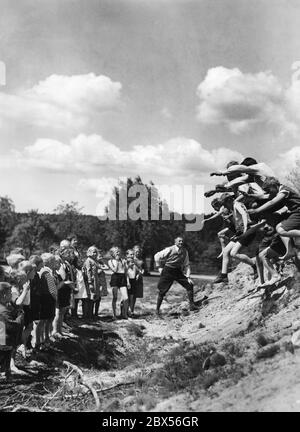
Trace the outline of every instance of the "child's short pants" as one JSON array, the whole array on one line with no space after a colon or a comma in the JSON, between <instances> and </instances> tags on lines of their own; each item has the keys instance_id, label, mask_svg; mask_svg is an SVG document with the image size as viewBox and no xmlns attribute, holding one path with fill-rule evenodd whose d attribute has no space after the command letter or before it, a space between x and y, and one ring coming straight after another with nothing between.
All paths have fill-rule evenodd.
<instances>
[{"instance_id":1,"label":"child's short pants","mask_svg":"<svg viewBox=\"0 0 300 432\"><path fill-rule=\"evenodd\" d=\"M111 275L110 286L113 287L122 287L127 286L127 282L126 277L124 273L114 273Z\"/></svg>"},{"instance_id":2,"label":"child's short pants","mask_svg":"<svg viewBox=\"0 0 300 432\"><path fill-rule=\"evenodd\" d=\"M289 217L281 222L281 225L285 231L296 230L300 230L300 208L299 211L298 211L291 213Z\"/></svg>"}]
</instances>

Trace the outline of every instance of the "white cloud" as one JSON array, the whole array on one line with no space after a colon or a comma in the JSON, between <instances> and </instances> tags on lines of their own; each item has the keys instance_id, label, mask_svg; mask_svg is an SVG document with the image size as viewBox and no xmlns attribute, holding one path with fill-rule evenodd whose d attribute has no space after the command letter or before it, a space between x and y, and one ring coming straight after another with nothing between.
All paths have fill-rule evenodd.
<instances>
[{"instance_id":1,"label":"white cloud","mask_svg":"<svg viewBox=\"0 0 300 432\"><path fill-rule=\"evenodd\" d=\"M8 94L0 91L0 119L3 123L8 120L39 127L64 128L70 128L76 130L80 130L96 118L98 114L109 110L119 108L122 85L118 82L113 82L109 77L103 76L97 76L93 73L83 75L66 76L58 75L52 75L31 88L19 91L15 94Z\"/></svg>"},{"instance_id":2,"label":"white cloud","mask_svg":"<svg viewBox=\"0 0 300 432\"><path fill-rule=\"evenodd\" d=\"M294 133L296 126L290 117L290 102L294 97L299 105L298 90L299 92L298 82L294 86L295 88L290 87L286 92L278 80L270 71L255 73L257 74L243 73L238 68L230 69L220 66L208 70L205 78L199 85L197 89L197 94L200 100L200 104L197 108L197 117L199 121L205 124L222 124L229 128L231 132L238 134L248 130L255 126L260 124L267 125L278 128L283 133L287 131ZM287 98L288 92L292 94Z\"/></svg>"},{"instance_id":3,"label":"white cloud","mask_svg":"<svg viewBox=\"0 0 300 432\"><path fill-rule=\"evenodd\" d=\"M271 163L272 166L274 170L277 174L280 180L284 181L286 177L292 170L296 168L296 162L300 160L300 146L296 146L285 152L280 153Z\"/></svg>"},{"instance_id":4,"label":"white cloud","mask_svg":"<svg viewBox=\"0 0 300 432\"><path fill-rule=\"evenodd\" d=\"M87 135L81 134L66 144L52 139L38 139L33 145L25 147L22 152L14 152L14 156L20 165L57 171L74 172L100 172L111 177L111 173L117 177L121 175L134 175L138 174L159 175L165 177L172 176L183 177L196 176L224 167L228 160L241 160L242 155L238 152L225 148L214 149L210 151L206 149L197 141L183 137L174 138L156 146L152 145L138 146L125 150L105 140L99 135Z\"/></svg>"},{"instance_id":5,"label":"white cloud","mask_svg":"<svg viewBox=\"0 0 300 432\"><path fill-rule=\"evenodd\" d=\"M165 107L161 110L160 114L161 112L162 117L168 120L172 119L173 116L172 115L171 111L166 107Z\"/></svg>"},{"instance_id":6,"label":"white cloud","mask_svg":"<svg viewBox=\"0 0 300 432\"><path fill-rule=\"evenodd\" d=\"M290 115L296 120L300 121L300 61L298 61L293 63L292 67L293 75L292 73L291 83L289 87L287 88L286 93L286 97Z\"/></svg>"},{"instance_id":7,"label":"white cloud","mask_svg":"<svg viewBox=\"0 0 300 432\"><path fill-rule=\"evenodd\" d=\"M96 211L98 215L103 214L106 207L108 206L114 187L118 186L119 182L120 182L121 178L106 177L102 177L100 178L83 178L79 180L78 185L78 189L85 192L91 192L98 198L96 207L97 209Z\"/></svg>"},{"instance_id":8,"label":"white cloud","mask_svg":"<svg viewBox=\"0 0 300 432\"><path fill-rule=\"evenodd\" d=\"M101 178L83 178L79 180L78 185L79 189L80 189L87 192L93 192L98 198L102 199L106 197L108 196L106 195L111 195L113 188L118 185L120 180L119 178L107 177L103 177Z\"/></svg>"}]
</instances>

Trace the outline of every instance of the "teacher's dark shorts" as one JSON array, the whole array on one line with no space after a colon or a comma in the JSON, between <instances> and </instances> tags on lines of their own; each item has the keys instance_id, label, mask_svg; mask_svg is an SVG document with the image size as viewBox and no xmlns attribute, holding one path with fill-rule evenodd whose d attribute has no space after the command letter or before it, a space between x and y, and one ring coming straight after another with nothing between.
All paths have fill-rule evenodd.
<instances>
[{"instance_id":1,"label":"teacher's dark shorts","mask_svg":"<svg viewBox=\"0 0 300 432\"><path fill-rule=\"evenodd\" d=\"M165 266L162 271L158 284L158 290L160 295L163 296L168 292L172 285L174 281L175 281L182 285L187 291L191 291L193 288L193 284L190 283L187 278L180 269L168 267L169 266Z\"/></svg>"}]
</instances>

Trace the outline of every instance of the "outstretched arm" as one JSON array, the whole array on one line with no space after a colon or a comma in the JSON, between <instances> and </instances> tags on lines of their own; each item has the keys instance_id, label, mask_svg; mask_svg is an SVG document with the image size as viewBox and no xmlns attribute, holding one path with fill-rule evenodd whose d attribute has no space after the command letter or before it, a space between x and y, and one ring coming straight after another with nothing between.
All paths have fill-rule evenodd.
<instances>
[{"instance_id":1,"label":"outstretched arm","mask_svg":"<svg viewBox=\"0 0 300 432\"><path fill-rule=\"evenodd\" d=\"M228 170L222 170L215 172L211 173L211 176L215 175L219 176L222 175L224 176L233 173L238 173L253 174L257 174L259 170L256 168L252 166L236 165L232 165L232 166L227 169Z\"/></svg>"},{"instance_id":2,"label":"outstretched arm","mask_svg":"<svg viewBox=\"0 0 300 432\"><path fill-rule=\"evenodd\" d=\"M210 217L206 219L204 219L204 223L210 220L216 219L217 217L221 216L222 212L220 209L219 211Z\"/></svg>"},{"instance_id":3,"label":"outstretched arm","mask_svg":"<svg viewBox=\"0 0 300 432\"><path fill-rule=\"evenodd\" d=\"M249 182L249 176L247 175L242 175L244 176L237 177L237 178L226 183L225 186L227 189L232 187L233 186L238 186Z\"/></svg>"},{"instance_id":4,"label":"outstretched arm","mask_svg":"<svg viewBox=\"0 0 300 432\"><path fill-rule=\"evenodd\" d=\"M274 198L260 207L256 209L252 209L248 210L248 213L251 214L256 214L267 211L268 210L272 208L277 204L281 202L285 197L285 195L283 192L279 192Z\"/></svg>"}]
</instances>

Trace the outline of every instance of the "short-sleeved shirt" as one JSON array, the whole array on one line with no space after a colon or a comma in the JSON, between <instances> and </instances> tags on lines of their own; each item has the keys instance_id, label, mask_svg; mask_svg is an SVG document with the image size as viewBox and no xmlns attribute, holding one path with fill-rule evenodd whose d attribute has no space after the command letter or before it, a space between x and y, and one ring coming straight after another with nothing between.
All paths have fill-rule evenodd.
<instances>
[{"instance_id":1,"label":"short-sleeved shirt","mask_svg":"<svg viewBox=\"0 0 300 432\"><path fill-rule=\"evenodd\" d=\"M290 187L283 185L281 185L279 189L279 193L283 193L285 196L283 204L287 207L290 212L299 212L300 210L300 195Z\"/></svg>"}]
</instances>

